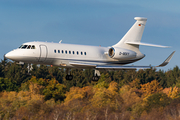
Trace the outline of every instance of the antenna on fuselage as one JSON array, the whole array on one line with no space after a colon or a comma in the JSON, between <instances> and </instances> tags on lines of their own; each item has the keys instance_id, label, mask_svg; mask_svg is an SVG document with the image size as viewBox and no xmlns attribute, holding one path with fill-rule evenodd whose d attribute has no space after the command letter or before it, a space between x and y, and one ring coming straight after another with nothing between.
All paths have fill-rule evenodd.
<instances>
[{"instance_id":1,"label":"antenna on fuselage","mask_svg":"<svg viewBox=\"0 0 180 120\"><path fill-rule=\"evenodd\" d=\"M61 43L63 41L61 40L58 42Z\"/></svg>"}]
</instances>

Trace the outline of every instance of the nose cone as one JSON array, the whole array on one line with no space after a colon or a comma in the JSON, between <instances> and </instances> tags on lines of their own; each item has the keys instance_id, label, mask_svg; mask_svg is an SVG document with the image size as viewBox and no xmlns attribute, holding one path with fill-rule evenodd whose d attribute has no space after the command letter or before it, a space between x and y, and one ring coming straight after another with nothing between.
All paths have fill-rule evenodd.
<instances>
[{"instance_id":1,"label":"nose cone","mask_svg":"<svg viewBox=\"0 0 180 120\"><path fill-rule=\"evenodd\" d=\"M4 56L7 58L15 61L19 61L20 59L20 53L18 51L14 50L9 52Z\"/></svg>"},{"instance_id":2,"label":"nose cone","mask_svg":"<svg viewBox=\"0 0 180 120\"><path fill-rule=\"evenodd\" d=\"M13 60L15 58L15 54L14 56L13 51L11 51L6 54L5 55L6 58Z\"/></svg>"}]
</instances>

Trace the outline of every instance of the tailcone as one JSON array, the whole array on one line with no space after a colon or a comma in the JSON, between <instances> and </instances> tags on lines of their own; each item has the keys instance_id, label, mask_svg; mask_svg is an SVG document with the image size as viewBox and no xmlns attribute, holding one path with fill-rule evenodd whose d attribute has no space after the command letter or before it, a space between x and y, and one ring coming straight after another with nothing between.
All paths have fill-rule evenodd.
<instances>
[{"instance_id":1,"label":"tailcone","mask_svg":"<svg viewBox=\"0 0 180 120\"><path fill-rule=\"evenodd\" d=\"M136 58L137 59L139 60L142 59L147 55L141 53L140 50L138 53L137 51Z\"/></svg>"}]
</instances>

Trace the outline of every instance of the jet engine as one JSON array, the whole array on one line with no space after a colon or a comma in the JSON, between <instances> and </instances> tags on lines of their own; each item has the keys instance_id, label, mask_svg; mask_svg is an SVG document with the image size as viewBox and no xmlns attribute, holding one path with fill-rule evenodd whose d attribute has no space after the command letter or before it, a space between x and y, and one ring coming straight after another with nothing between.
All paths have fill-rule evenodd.
<instances>
[{"instance_id":1,"label":"jet engine","mask_svg":"<svg viewBox=\"0 0 180 120\"><path fill-rule=\"evenodd\" d=\"M111 47L108 52L109 57L114 58L112 59L123 60L127 60L132 59L136 57L136 52L129 50L115 47Z\"/></svg>"}]
</instances>

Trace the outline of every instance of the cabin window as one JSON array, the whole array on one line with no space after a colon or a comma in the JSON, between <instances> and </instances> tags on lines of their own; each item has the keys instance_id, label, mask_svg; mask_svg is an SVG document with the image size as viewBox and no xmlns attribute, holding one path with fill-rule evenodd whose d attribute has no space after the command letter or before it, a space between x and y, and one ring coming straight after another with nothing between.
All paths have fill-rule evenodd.
<instances>
[{"instance_id":1,"label":"cabin window","mask_svg":"<svg viewBox=\"0 0 180 120\"><path fill-rule=\"evenodd\" d=\"M29 49L31 48L31 45L30 45L26 48Z\"/></svg>"},{"instance_id":2,"label":"cabin window","mask_svg":"<svg viewBox=\"0 0 180 120\"><path fill-rule=\"evenodd\" d=\"M64 50L61 50L62 55L65 52L65 54L68 54L68 53L71 54L72 53L72 54L75 54L75 51L72 51L72 52L70 50L68 51L66 50L64 51ZM86 52L82 52L82 51L79 53L79 51L76 52L78 56L80 54L82 55L84 54L84 55L87 55L87 53ZM58 50L56 51L56 49L54 49L54 53L55 53L57 52L60 53L60 50ZM32 46L31 49L35 48L35 46L33 44ZM28 47L31 46L30 44ZM27 47L27 45L26 46ZM23 46L24 47L24 46ZM20 47L19 47L20 48ZM29 49L29 48L28 48Z\"/></svg>"},{"instance_id":3,"label":"cabin window","mask_svg":"<svg viewBox=\"0 0 180 120\"><path fill-rule=\"evenodd\" d=\"M22 49L27 49L25 48L29 45L24 45L23 44Z\"/></svg>"},{"instance_id":4,"label":"cabin window","mask_svg":"<svg viewBox=\"0 0 180 120\"><path fill-rule=\"evenodd\" d=\"M35 49L35 47L36 46L32 45L31 49Z\"/></svg>"}]
</instances>

